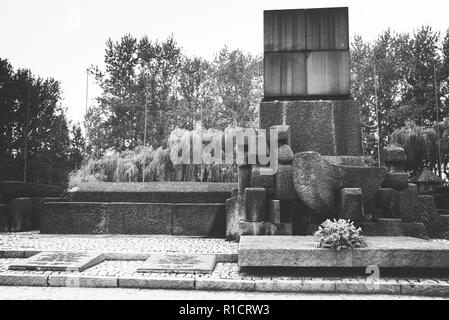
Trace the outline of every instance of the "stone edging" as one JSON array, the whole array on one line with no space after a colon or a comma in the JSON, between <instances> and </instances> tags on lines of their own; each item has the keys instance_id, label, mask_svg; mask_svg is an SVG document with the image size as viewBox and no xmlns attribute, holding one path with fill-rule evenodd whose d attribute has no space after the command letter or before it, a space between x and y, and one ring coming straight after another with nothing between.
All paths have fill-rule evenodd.
<instances>
[{"instance_id":1,"label":"stone edging","mask_svg":"<svg viewBox=\"0 0 449 320\"><path fill-rule=\"evenodd\" d=\"M0 286L29 286L52 287L78 287L101 288L128 288L151 289L175 289L198 290L219 290L269 292L327 293L356 294L378 294L432 296L449 296L449 282L440 280L381 280L374 282L365 280L341 279L278 280L264 279L256 280L223 279L206 278L196 275L184 278L178 277L124 277L92 276L72 274L57 275L33 274L29 275L5 272L0 274Z\"/></svg>"}]
</instances>

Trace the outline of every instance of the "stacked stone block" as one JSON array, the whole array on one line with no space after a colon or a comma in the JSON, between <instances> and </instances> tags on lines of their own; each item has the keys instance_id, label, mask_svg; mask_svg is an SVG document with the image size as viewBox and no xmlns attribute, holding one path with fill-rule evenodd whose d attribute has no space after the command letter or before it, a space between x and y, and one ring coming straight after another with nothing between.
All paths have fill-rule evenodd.
<instances>
[{"instance_id":1,"label":"stacked stone block","mask_svg":"<svg viewBox=\"0 0 449 320\"><path fill-rule=\"evenodd\" d=\"M428 234L423 223L412 222L409 218L415 209L418 199L418 192L416 184L408 183L408 173L404 171L407 158L406 152L402 147L393 145L384 148L381 157L382 164L388 169L386 177L376 195L376 205L377 209L376 214L371 222L366 222L361 224L364 234L368 236L409 236L423 238L428 238Z\"/></svg>"},{"instance_id":2,"label":"stacked stone block","mask_svg":"<svg viewBox=\"0 0 449 320\"><path fill-rule=\"evenodd\" d=\"M405 170L405 165L407 158L405 150L401 147L397 146L390 146L383 149L383 161L388 170L387 175L381 187L388 188L392 188L396 190L402 190L407 188L408 182L408 174Z\"/></svg>"},{"instance_id":3,"label":"stacked stone block","mask_svg":"<svg viewBox=\"0 0 449 320\"><path fill-rule=\"evenodd\" d=\"M362 193L362 188L343 188L339 193L339 201L338 214L339 218L354 221L359 221L363 220L364 216L363 202Z\"/></svg>"},{"instance_id":4,"label":"stacked stone block","mask_svg":"<svg viewBox=\"0 0 449 320\"><path fill-rule=\"evenodd\" d=\"M292 225L288 219L282 219L281 216L290 216L290 202L295 200L296 195L293 183L293 171L292 164L294 156L291 147L290 126L280 125L270 128L278 131L278 166L275 174L271 175L266 175L262 172L268 168L265 167L252 165L243 165L239 167L239 188L237 194L227 201L227 240L238 240L241 235L292 235Z\"/></svg>"}]
</instances>

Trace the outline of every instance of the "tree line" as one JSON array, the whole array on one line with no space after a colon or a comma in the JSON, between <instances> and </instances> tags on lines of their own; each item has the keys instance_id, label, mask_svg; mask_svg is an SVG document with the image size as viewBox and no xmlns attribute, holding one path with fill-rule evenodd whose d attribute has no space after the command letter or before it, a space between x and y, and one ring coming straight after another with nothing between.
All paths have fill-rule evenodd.
<instances>
[{"instance_id":1,"label":"tree line","mask_svg":"<svg viewBox=\"0 0 449 320\"><path fill-rule=\"evenodd\" d=\"M351 56L352 96L358 101L361 108L364 150L366 154L377 158L377 137L376 86L381 147L391 143L405 144L409 155L408 170L418 173L425 165L437 170L437 127L440 133L443 169L447 172L449 156L449 141L447 137L449 133L449 119L443 120L448 116L449 108L449 30L444 35L435 31L429 26L423 26L411 33L399 33L389 30L382 33L372 42L365 41L360 35L354 37L351 47ZM440 121L437 125L437 105Z\"/></svg>"},{"instance_id":2,"label":"tree line","mask_svg":"<svg viewBox=\"0 0 449 320\"><path fill-rule=\"evenodd\" d=\"M45 79L35 75L30 70L22 69L14 69L7 59L0 59L0 180L9 180L53 184L66 184L68 171L78 169L81 165L84 140L80 125L67 120L66 110L61 103L61 83L52 78Z\"/></svg>"},{"instance_id":3,"label":"tree line","mask_svg":"<svg viewBox=\"0 0 449 320\"><path fill-rule=\"evenodd\" d=\"M155 149L161 146L166 146L169 135L175 128L193 130L199 122L206 128L223 129L230 126L257 127L257 117L258 105L262 97L263 77L262 57L244 53L240 50L221 49L212 61L197 57L186 56L171 36L163 42L151 41L146 37L138 39L130 35L125 35L118 41L107 40L104 67L92 67L91 69L102 90L96 106L90 107L85 119L90 153L95 156L101 156L108 149L120 150L133 149L142 145L151 146Z\"/></svg>"},{"instance_id":4,"label":"tree line","mask_svg":"<svg viewBox=\"0 0 449 320\"><path fill-rule=\"evenodd\" d=\"M221 130L231 126L258 127L258 106L263 94L263 57L224 47L211 60L185 55L173 37L154 42L147 37L136 38L128 34L115 41L110 38L106 43L104 65L89 67L102 91L95 104L89 106L84 122L87 137L85 161L89 159L99 159L109 151L124 152L145 146L154 150L167 148L170 135L175 129L195 130L201 122L203 127ZM367 41L357 34L351 42L351 61L352 95L361 108L363 147L366 155L377 158L377 117L379 118L380 140L382 146L395 142L405 144L411 156L408 170L417 171L426 166L436 170L438 141L436 133L439 129L443 168L447 173L449 160L449 121L448 117L449 107L449 31L442 35L428 26L423 26L413 32L402 33L386 30L373 41ZM6 59L0 59L0 168L3 179L23 180L25 161L27 157L27 182L65 183L68 171L78 169L83 158L85 143L80 125L69 121L61 101L61 84L52 78L44 79L24 69L15 70ZM436 104L439 110L440 124L436 123Z\"/></svg>"}]
</instances>

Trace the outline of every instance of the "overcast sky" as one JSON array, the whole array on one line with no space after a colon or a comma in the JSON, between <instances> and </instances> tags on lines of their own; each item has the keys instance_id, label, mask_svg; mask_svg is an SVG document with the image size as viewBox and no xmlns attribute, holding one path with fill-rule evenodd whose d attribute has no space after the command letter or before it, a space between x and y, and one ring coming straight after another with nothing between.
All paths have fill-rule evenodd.
<instances>
[{"instance_id":1,"label":"overcast sky","mask_svg":"<svg viewBox=\"0 0 449 320\"><path fill-rule=\"evenodd\" d=\"M186 54L201 56L209 59L226 44L231 48L239 48L250 53L261 54L263 50L263 9L287 9L335 6L348 6L351 37L357 33L370 40L388 27L397 31L412 31L421 25L428 24L438 31L445 32L449 26L449 0L332 0L260 0L256 1L234 0L121 0L0 0L0 57L9 59L14 67L30 68L34 73L44 77L52 77L61 81L64 94L64 104L69 108L69 118L76 120L82 120L85 108L86 75L85 70L90 64L102 66L106 39L111 38L117 41L126 32L138 37L147 34L149 38L163 40L172 33ZM91 81L90 97L92 101L99 92Z\"/></svg>"}]
</instances>

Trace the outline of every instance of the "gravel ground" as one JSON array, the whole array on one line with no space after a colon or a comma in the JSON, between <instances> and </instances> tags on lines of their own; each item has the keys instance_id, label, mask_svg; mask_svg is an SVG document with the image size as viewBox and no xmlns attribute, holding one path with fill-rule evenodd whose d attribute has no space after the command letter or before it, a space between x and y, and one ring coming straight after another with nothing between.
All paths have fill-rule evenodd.
<instances>
[{"instance_id":1,"label":"gravel ground","mask_svg":"<svg viewBox=\"0 0 449 320\"><path fill-rule=\"evenodd\" d=\"M199 238L193 237L156 236L122 235L42 235L37 232L33 233L14 233L0 234L0 250L25 250L48 251L74 251L97 252L174 252L206 254L209 253L223 253L236 254L238 250L238 243L228 242L223 239Z\"/></svg>"}]
</instances>

